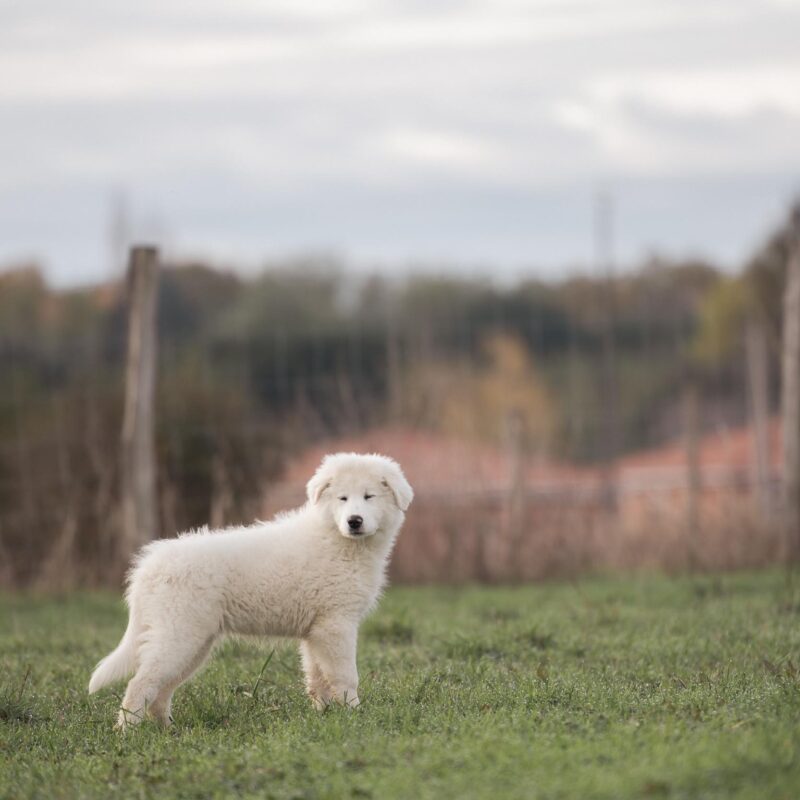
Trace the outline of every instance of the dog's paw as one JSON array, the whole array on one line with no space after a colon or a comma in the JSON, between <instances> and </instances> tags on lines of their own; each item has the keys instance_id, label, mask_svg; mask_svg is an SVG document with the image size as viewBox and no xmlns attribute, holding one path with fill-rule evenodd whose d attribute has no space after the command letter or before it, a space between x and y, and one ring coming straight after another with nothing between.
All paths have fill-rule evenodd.
<instances>
[{"instance_id":1,"label":"dog's paw","mask_svg":"<svg viewBox=\"0 0 800 800\"><path fill-rule=\"evenodd\" d=\"M321 698L315 695L309 695L316 710L320 712L324 711L330 706L336 705L351 708L356 708L361 704L357 694L349 695L346 693L336 696L330 696L325 698Z\"/></svg>"},{"instance_id":2,"label":"dog's paw","mask_svg":"<svg viewBox=\"0 0 800 800\"><path fill-rule=\"evenodd\" d=\"M312 702L313 706L317 712L324 712L328 706L328 702L316 696L311 695L310 698Z\"/></svg>"},{"instance_id":3,"label":"dog's paw","mask_svg":"<svg viewBox=\"0 0 800 800\"><path fill-rule=\"evenodd\" d=\"M349 708L356 708L360 706L360 701L357 694L355 694L351 697L348 697L346 693L340 702Z\"/></svg>"}]
</instances>

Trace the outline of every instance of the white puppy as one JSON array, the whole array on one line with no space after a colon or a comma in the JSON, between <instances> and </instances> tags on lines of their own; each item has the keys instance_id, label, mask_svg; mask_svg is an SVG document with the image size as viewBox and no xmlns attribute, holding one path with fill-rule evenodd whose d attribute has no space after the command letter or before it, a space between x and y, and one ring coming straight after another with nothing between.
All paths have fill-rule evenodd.
<instances>
[{"instance_id":1,"label":"white puppy","mask_svg":"<svg viewBox=\"0 0 800 800\"><path fill-rule=\"evenodd\" d=\"M277 516L273 521L219 531L203 530L176 538L156 541L143 548L129 574L126 598L129 609L129 625L118 647L98 664L89 682L90 693L133 673L123 700L118 726L137 723L148 713L165 724L169 724L172 694L202 665L217 640L226 633L298 637L308 691L317 709L332 701L358 706L356 656L358 624L377 601L383 586L388 558L414 494L397 463L385 456L342 453L326 457L307 485L308 502L302 508Z\"/></svg>"}]
</instances>

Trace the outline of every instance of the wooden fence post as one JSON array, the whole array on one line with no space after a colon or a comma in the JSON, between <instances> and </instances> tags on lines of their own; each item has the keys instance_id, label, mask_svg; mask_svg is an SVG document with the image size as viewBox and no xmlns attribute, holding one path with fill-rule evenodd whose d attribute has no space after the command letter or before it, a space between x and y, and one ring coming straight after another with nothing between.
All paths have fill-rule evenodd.
<instances>
[{"instance_id":1,"label":"wooden fence post","mask_svg":"<svg viewBox=\"0 0 800 800\"><path fill-rule=\"evenodd\" d=\"M782 356L782 396L783 480L783 515L785 558L790 563L797 558L800 541L800 207L794 211L791 221L790 250L785 284Z\"/></svg>"},{"instance_id":2,"label":"wooden fence post","mask_svg":"<svg viewBox=\"0 0 800 800\"><path fill-rule=\"evenodd\" d=\"M752 422L751 481L758 511L762 521L769 524L772 520L770 481L769 414L769 357L766 331L762 322L755 319L748 319L745 335L748 394L750 402L750 415Z\"/></svg>"},{"instance_id":3,"label":"wooden fence post","mask_svg":"<svg viewBox=\"0 0 800 800\"><path fill-rule=\"evenodd\" d=\"M129 313L124 415L122 433L122 527L119 555L125 565L138 548L159 535L157 497L154 408L157 352L157 324L158 253L156 248L139 246L131 248L128 275Z\"/></svg>"},{"instance_id":4,"label":"wooden fence post","mask_svg":"<svg viewBox=\"0 0 800 800\"><path fill-rule=\"evenodd\" d=\"M684 436L686 459L686 509L687 555L689 571L695 571L699 565L699 550L702 480L699 446L700 430L700 399L698 386L692 379L684 384L683 399Z\"/></svg>"},{"instance_id":5,"label":"wooden fence post","mask_svg":"<svg viewBox=\"0 0 800 800\"><path fill-rule=\"evenodd\" d=\"M514 408L507 414L506 421L510 475L510 482L507 501L508 535L508 576L518 580L523 576L521 551L526 534L526 483L525 426L523 416L519 409Z\"/></svg>"}]
</instances>

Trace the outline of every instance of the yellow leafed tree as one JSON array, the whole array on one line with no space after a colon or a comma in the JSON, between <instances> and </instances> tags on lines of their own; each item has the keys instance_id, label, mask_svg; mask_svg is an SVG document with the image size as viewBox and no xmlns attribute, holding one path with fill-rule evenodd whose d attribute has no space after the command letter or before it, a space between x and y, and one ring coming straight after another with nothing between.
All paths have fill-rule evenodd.
<instances>
[{"instance_id":1,"label":"yellow leafed tree","mask_svg":"<svg viewBox=\"0 0 800 800\"><path fill-rule=\"evenodd\" d=\"M421 366L407 383L419 407L424 405L426 421L443 432L459 437L477 439L503 445L507 442L512 421L522 437L522 445L527 451L541 453L547 449L557 429L558 416L550 393L535 369L528 349L518 337L503 333L489 335L483 342L480 363L464 362L455 365L438 362Z\"/></svg>"}]
</instances>

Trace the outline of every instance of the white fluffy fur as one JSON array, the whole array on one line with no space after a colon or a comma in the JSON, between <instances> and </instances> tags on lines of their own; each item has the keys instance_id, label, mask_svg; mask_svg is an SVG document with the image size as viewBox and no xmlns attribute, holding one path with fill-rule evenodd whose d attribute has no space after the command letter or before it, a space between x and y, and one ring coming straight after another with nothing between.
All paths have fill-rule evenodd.
<instances>
[{"instance_id":1,"label":"white fluffy fur","mask_svg":"<svg viewBox=\"0 0 800 800\"><path fill-rule=\"evenodd\" d=\"M129 625L118 647L98 664L89 682L90 693L133 673L124 697L118 723L121 728L140 721L147 713L168 725L173 692L201 666L215 644L224 634L247 634L298 638L308 693L318 709L332 701L358 706L356 656L357 632L361 620L376 603L385 582L385 567L413 494L398 464L385 456L343 453L327 456L307 485L308 501L303 507L251 526L214 531L203 530L173 539L155 541L143 548L130 571L126 598L129 609ZM347 521L356 516L364 520L355 534Z\"/></svg>"}]
</instances>

